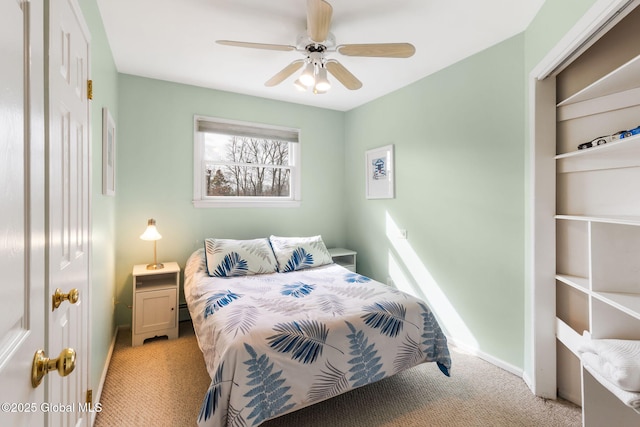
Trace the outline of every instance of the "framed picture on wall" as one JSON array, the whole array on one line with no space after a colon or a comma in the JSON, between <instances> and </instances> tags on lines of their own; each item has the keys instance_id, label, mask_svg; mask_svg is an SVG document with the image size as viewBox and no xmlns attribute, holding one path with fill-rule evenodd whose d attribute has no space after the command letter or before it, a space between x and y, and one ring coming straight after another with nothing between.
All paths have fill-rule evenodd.
<instances>
[{"instance_id":1,"label":"framed picture on wall","mask_svg":"<svg viewBox=\"0 0 640 427\"><path fill-rule=\"evenodd\" d=\"M102 191L104 195L111 196L115 195L115 168L116 130L115 123L107 108L103 108L103 149L102 158L103 162L102 171L102 177L103 187Z\"/></svg>"},{"instance_id":2,"label":"framed picture on wall","mask_svg":"<svg viewBox=\"0 0 640 427\"><path fill-rule=\"evenodd\" d=\"M394 186L394 146L393 144L365 151L366 199L382 199L395 197Z\"/></svg>"}]
</instances>

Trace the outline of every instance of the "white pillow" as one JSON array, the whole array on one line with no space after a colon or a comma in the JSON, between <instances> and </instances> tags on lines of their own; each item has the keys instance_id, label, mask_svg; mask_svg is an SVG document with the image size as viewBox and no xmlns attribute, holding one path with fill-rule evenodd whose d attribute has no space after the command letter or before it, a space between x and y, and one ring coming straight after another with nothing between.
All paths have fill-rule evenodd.
<instances>
[{"instance_id":1,"label":"white pillow","mask_svg":"<svg viewBox=\"0 0 640 427\"><path fill-rule=\"evenodd\" d=\"M271 235L270 241L277 260L279 272L288 272L332 263L333 261L320 235L309 237L279 237Z\"/></svg>"},{"instance_id":2,"label":"white pillow","mask_svg":"<svg viewBox=\"0 0 640 427\"><path fill-rule=\"evenodd\" d=\"M272 273L277 271L277 262L268 239L264 238L249 240L239 240L207 238L204 243L206 259L207 271L210 276L217 277L226 277L252 275L257 274Z\"/></svg>"}]
</instances>

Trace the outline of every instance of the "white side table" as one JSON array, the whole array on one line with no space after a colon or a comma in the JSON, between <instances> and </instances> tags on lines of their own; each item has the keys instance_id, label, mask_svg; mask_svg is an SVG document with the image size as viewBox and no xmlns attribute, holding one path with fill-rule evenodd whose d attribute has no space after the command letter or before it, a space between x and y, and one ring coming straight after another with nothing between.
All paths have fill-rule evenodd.
<instances>
[{"instance_id":1,"label":"white side table","mask_svg":"<svg viewBox=\"0 0 640 427\"><path fill-rule=\"evenodd\" d=\"M329 248L328 250L334 262L339 265L343 267L348 269L353 272L356 272L356 258L357 252L349 249L341 248Z\"/></svg>"},{"instance_id":2,"label":"white side table","mask_svg":"<svg viewBox=\"0 0 640 427\"><path fill-rule=\"evenodd\" d=\"M133 304L132 327L132 346L138 346L143 344L145 339L166 335L170 339L178 338L179 325L178 320L180 268L176 262L164 262L164 269L148 270L145 264L135 265L133 269Z\"/></svg>"}]
</instances>

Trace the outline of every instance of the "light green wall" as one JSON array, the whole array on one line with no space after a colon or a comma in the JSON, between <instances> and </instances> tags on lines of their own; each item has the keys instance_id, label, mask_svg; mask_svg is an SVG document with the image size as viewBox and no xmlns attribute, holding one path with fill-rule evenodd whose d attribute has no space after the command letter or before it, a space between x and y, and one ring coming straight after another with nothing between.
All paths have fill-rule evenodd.
<instances>
[{"instance_id":1,"label":"light green wall","mask_svg":"<svg viewBox=\"0 0 640 427\"><path fill-rule=\"evenodd\" d=\"M193 250L203 246L203 239L208 237L243 238L267 237L271 234L289 235L322 235L327 246L341 246L346 243L343 198L345 183L343 134L344 114L339 112L127 75L119 75L119 107L117 164L117 244L116 271L118 294L117 324L131 324L131 271L134 264L150 263L152 259L152 245L139 239L149 218L155 218L163 239L158 242L158 261L176 260L182 267ZM302 205L298 208L234 208L198 209L193 206L193 126L194 114L297 128L301 129Z\"/></svg>"},{"instance_id":2,"label":"light green wall","mask_svg":"<svg viewBox=\"0 0 640 427\"><path fill-rule=\"evenodd\" d=\"M91 226L92 234L91 321L91 383L93 390L97 392L114 332L114 310L112 302L115 290L115 243L116 229L115 198L102 196L102 108L107 107L117 123L118 118L117 85L117 72L95 0L79 1L84 16L91 33L91 77L94 82L93 100L91 102L91 122L92 178L91 195L92 211Z\"/></svg>"},{"instance_id":3,"label":"light green wall","mask_svg":"<svg viewBox=\"0 0 640 427\"><path fill-rule=\"evenodd\" d=\"M389 274L389 262L401 264L402 274L393 279L399 287L411 286L430 303L449 334L461 343L474 347L516 366L522 366L523 296L523 175L522 171L524 111L522 76L524 63L524 39L521 34L402 89L347 113L346 128L347 209L348 246L358 251L359 271L385 283ZM389 200L366 200L364 186L364 150L390 143L395 144L396 198ZM399 227L408 230L408 240L401 241L385 235L387 214Z\"/></svg>"}]
</instances>

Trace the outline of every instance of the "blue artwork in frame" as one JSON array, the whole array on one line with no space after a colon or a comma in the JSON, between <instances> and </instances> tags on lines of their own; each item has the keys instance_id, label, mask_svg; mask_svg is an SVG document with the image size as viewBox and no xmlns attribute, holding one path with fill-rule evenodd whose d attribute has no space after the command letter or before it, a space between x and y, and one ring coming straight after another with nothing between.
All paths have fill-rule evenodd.
<instances>
[{"instance_id":1,"label":"blue artwork in frame","mask_svg":"<svg viewBox=\"0 0 640 427\"><path fill-rule=\"evenodd\" d=\"M394 145L389 145L365 151L365 158L366 182L366 199L375 199L394 198L394 180L393 159Z\"/></svg>"}]
</instances>

